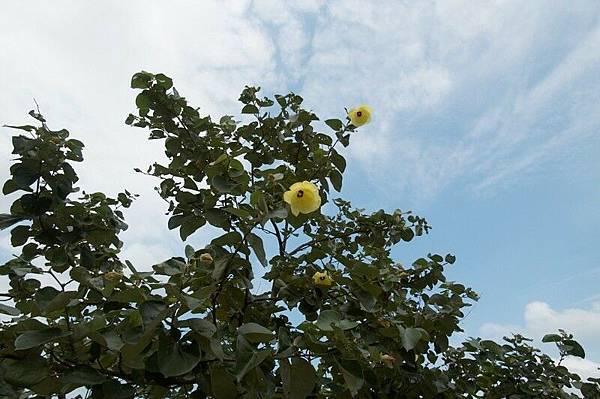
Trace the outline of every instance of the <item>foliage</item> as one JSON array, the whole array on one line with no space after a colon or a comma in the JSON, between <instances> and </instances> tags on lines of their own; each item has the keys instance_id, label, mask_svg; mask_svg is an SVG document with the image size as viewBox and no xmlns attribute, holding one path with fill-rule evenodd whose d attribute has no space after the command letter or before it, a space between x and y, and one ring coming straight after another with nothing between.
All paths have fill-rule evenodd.
<instances>
[{"instance_id":1,"label":"foliage","mask_svg":"<svg viewBox=\"0 0 600 399\"><path fill-rule=\"evenodd\" d=\"M200 249L186 244L184 254L154 264L150 273L121 259L119 233L127 228L121 208L128 208L136 196L126 191L111 198L102 193L79 193L73 162L81 162L83 143L69 137L67 130L51 131L39 112L30 112L39 124L14 127L28 134L12 137L16 159L2 193L19 195L8 213L0 215L0 228L11 228L11 242L21 253L0 267L10 285L0 309L7 316L0 330L0 397L16 398L61 396L85 386L91 398L296 398L337 396L343 398L571 397L577 389L586 397L599 397L599 381L580 382L580 378L528 345L521 336L509 337L504 345L472 338L456 349L448 341L458 331L464 310L478 295L461 284L447 280L443 270L456 261L453 255L429 254L405 268L390 257L391 248L429 232L427 220L400 210L369 213L331 195L341 190L346 162L337 145L348 146L357 126L334 118L324 121L332 135L316 131L317 115L302 108L302 97L292 93L272 99L258 97L259 88L246 87L241 95L243 122L226 115L216 121L188 105L165 74L135 73L131 86L142 91L136 96L137 113L128 116L125 123L150 130L150 140L163 140L168 164L153 163L145 172L160 180L156 191L168 202L169 228L178 230L183 242L208 223L221 233ZM282 196L294 183L307 181L317 185L322 202L321 211L293 215ZM562 355L584 356L583 350L569 334L547 335L544 340L557 343ZM258 292L259 280L269 281L270 289Z\"/></svg>"}]
</instances>

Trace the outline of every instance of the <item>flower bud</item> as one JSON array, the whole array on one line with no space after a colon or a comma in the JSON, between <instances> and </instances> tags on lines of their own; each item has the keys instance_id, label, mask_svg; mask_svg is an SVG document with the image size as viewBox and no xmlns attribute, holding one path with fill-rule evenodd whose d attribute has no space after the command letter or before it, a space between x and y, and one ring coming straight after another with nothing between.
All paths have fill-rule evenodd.
<instances>
[{"instance_id":1,"label":"flower bud","mask_svg":"<svg viewBox=\"0 0 600 399\"><path fill-rule=\"evenodd\" d=\"M392 366L396 361L396 358L388 354L382 354L380 357L381 362L388 366Z\"/></svg>"},{"instance_id":2,"label":"flower bud","mask_svg":"<svg viewBox=\"0 0 600 399\"><path fill-rule=\"evenodd\" d=\"M121 279L122 275L121 273L114 271L110 271L106 273L105 272L104 277L105 279L111 281L117 281Z\"/></svg>"},{"instance_id":3,"label":"flower bud","mask_svg":"<svg viewBox=\"0 0 600 399\"><path fill-rule=\"evenodd\" d=\"M199 260L201 264L203 264L207 265L212 263L213 261L213 257L208 253L204 253L200 255Z\"/></svg>"}]
</instances>

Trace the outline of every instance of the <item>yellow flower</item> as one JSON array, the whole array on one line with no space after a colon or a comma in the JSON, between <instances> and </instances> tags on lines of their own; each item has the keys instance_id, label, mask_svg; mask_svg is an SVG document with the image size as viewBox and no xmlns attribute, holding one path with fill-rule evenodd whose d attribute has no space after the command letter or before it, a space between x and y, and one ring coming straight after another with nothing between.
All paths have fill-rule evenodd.
<instances>
[{"instance_id":1,"label":"yellow flower","mask_svg":"<svg viewBox=\"0 0 600 399\"><path fill-rule=\"evenodd\" d=\"M313 281L316 286L327 287L331 286L332 282L333 282L332 278L329 276L327 272L316 272L313 276Z\"/></svg>"},{"instance_id":2,"label":"yellow flower","mask_svg":"<svg viewBox=\"0 0 600 399\"><path fill-rule=\"evenodd\" d=\"M290 205L291 212L294 216L298 216L299 213L307 214L316 211L321 206L321 198L319 194L319 191L316 185L307 181L294 183L290 188L289 191L286 191L283 196L284 201Z\"/></svg>"},{"instance_id":3,"label":"yellow flower","mask_svg":"<svg viewBox=\"0 0 600 399\"><path fill-rule=\"evenodd\" d=\"M358 127L370 122L372 115L372 110L369 106L365 105L360 106L349 110L348 115L353 126Z\"/></svg>"}]
</instances>

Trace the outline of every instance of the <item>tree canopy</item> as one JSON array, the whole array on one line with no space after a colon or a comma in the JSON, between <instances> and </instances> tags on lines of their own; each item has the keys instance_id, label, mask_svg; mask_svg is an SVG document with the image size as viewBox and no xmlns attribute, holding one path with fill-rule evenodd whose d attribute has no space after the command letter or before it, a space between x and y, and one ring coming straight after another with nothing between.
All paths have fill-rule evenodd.
<instances>
[{"instance_id":1,"label":"tree canopy","mask_svg":"<svg viewBox=\"0 0 600 399\"><path fill-rule=\"evenodd\" d=\"M259 96L259 88L247 87L240 93L241 115L213 118L190 106L166 75L141 72L132 77L137 111L127 117L126 124L149 130L149 139L163 141L168 164L154 163L141 172L157 178L157 192L167 203L169 229L178 229L182 242L192 242L194 233L209 225L220 232L202 247L182 244L182 253L149 265L135 265L119 256L123 245L118 235L127 228L123 212L137 196L125 190L113 198L101 192L81 191L74 165L83 160L83 144L66 130L52 130L38 110L29 112L35 124L9 127L21 131L12 139L14 160L2 193L16 197L8 212L0 215L0 229L10 229L11 242L17 253L0 267L1 282L9 287L1 294L0 313L5 314L0 329L0 398L66 397L69 393L89 398L315 398L335 396L341 398L600 398L600 379L584 381L560 364L565 355L585 357L584 349L565 331L543 337L558 346L561 356L557 362L530 345L528 338L516 335L499 342L472 338L457 346L449 344L458 331L466 308L479 298L476 292L460 283L446 280L445 270L456 262L453 254L429 254L405 266L391 258L392 246L407 244L431 230L425 218L402 210L368 212L339 197L347 162L339 149L348 146L361 125L368 123L373 111L364 105L350 110L340 119L321 120L302 106L303 98L293 93L268 98Z\"/></svg>"}]
</instances>

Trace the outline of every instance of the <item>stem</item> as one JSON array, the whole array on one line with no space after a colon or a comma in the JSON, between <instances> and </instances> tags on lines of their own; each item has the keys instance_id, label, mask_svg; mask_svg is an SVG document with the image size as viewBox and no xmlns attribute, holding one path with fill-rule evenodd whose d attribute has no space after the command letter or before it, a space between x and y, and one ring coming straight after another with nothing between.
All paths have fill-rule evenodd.
<instances>
[{"instance_id":1,"label":"stem","mask_svg":"<svg viewBox=\"0 0 600 399\"><path fill-rule=\"evenodd\" d=\"M333 240L341 238L345 238L353 235L366 232L363 228L359 230L353 231L348 233L342 234L335 236L327 237L320 239L314 239L299 246L295 249L289 253L289 257L315 244L326 241Z\"/></svg>"},{"instance_id":2,"label":"stem","mask_svg":"<svg viewBox=\"0 0 600 399\"><path fill-rule=\"evenodd\" d=\"M274 219L270 219L271 223L273 226L275 230L277 241L278 241L279 249L280 256L284 257L285 255L285 242L282 238L281 233L277 224L272 220Z\"/></svg>"}]
</instances>

